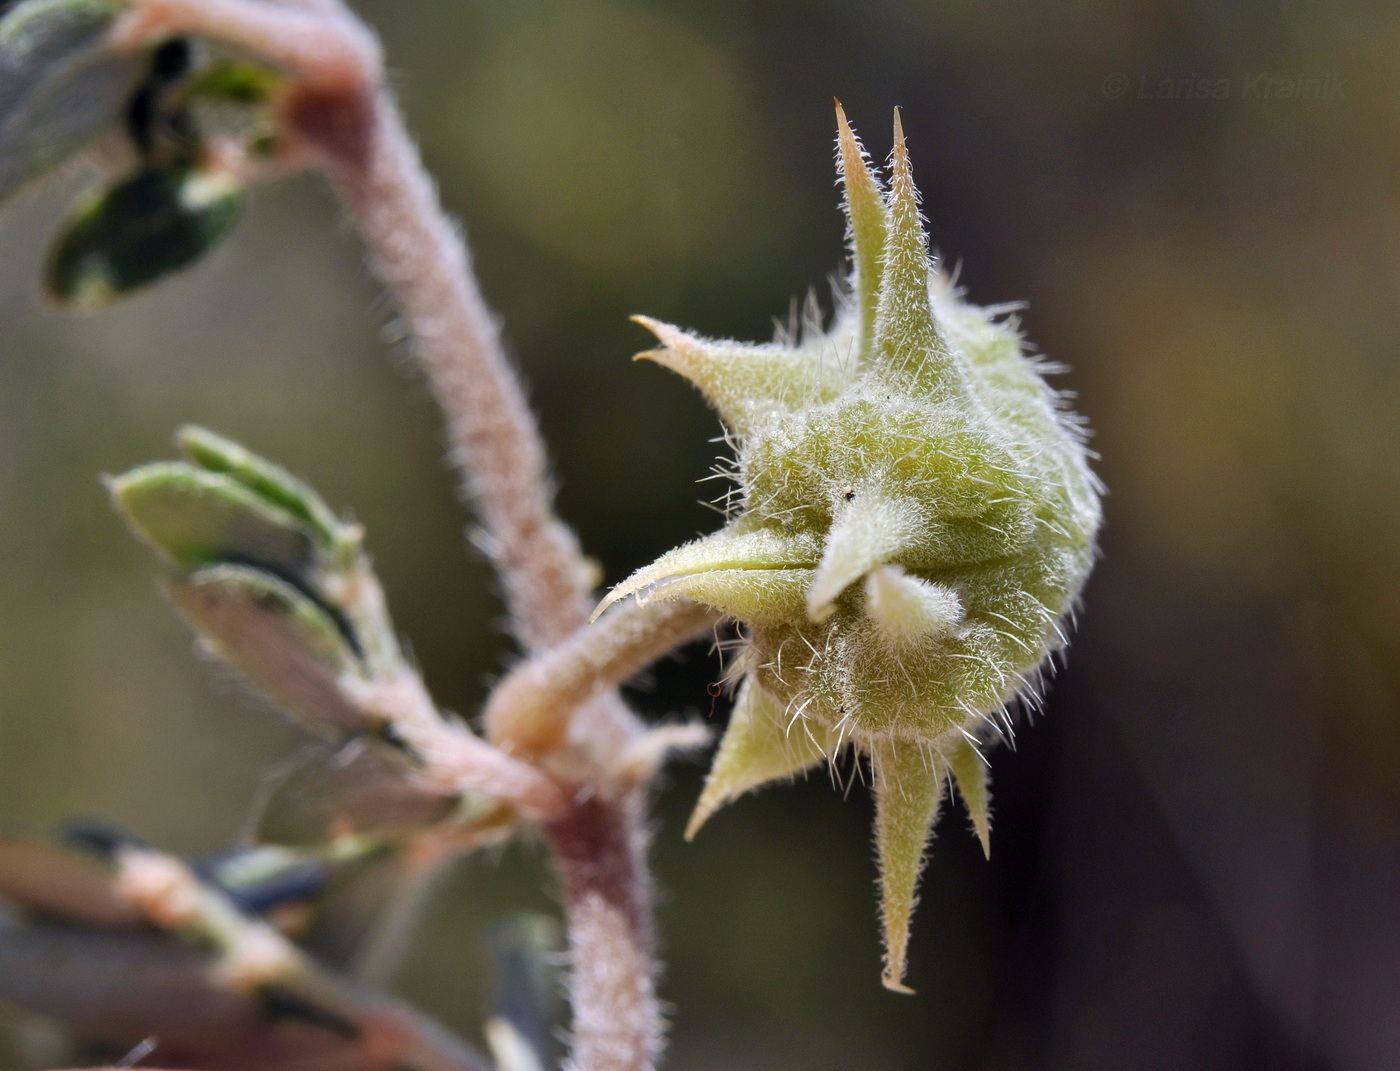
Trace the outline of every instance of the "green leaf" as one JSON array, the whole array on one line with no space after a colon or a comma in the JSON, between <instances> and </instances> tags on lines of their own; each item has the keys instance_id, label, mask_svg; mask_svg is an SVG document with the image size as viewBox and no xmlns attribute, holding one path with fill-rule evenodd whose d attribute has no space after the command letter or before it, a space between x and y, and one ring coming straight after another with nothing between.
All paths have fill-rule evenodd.
<instances>
[{"instance_id":1,"label":"green leaf","mask_svg":"<svg viewBox=\"0 0 1400 1071\"><path fill-rule=\"evenodd\" d=\"M0 19L0 202L4 201L30 181L66 161L120 117L135 86L146 71L147 57L142 53L121 53L104 48L105 37L122 4L114 0L25 0Z\"/></svg>"},{"instance_id":2,"label":"green leaf","mask_svg":"<svg viewBox=\"0 0 1400 1071\"><path fill-rule=\"evenodd\" d=\"M375 729L342 686L364 676L364 669L349 640L327 610L289 584L259 569L236 565L219 565L167 582L167 592L181 614L215 652L243 673L255 687L269 696L312 731L335 741Z\"/></svg>"},{"instance_id":3,"label":"green leaf","mask_svg":"<svg viewBox=\"0 0 1400 1071\"><path fill-rule=\"evenodd\" d=\"M186 425L177 432L177 441L191 462L208 471L228 475L269 502L291 514L306 524L318 541L329 549L349 540L359 547L359 527L341 523L329 507L309 486L279 466L256 455L239 444L200 427Z\"/></svg>"},{"instance_id":4,"label":"green leaf","mask_svg":"<svg viewBox=\"0 0 1400 1071\"><path fill-rule=\"evenodd\" d=\"M186 463L173 462L149 464L110 481L110 492L133 530L173 564L191 568L229 562L249 564L309 585L319 557L310 531L300 518L271 502L231 475L205 470Z\"/></svg>"},{"instance_id":5,"label":"green leaf","mask_svg":"<svg viewBox=\"0 0 1400 1071\"><path fill-rule=\"evenodd\" d=\"M46 273L46 295L55 303L91 312L107 307L120 298L196 262L230 232L246 199L246 188L226 172L203 171L180 163L169 167L145 169L114 186L94 194L80 202L51 253Z\"/></svg>"},{"instance_id":6,"label":"green leaf","mask_svg":"<svg viewBox=\"0 0 1400 1071\"><path fill-rule=\"evenodd\" d=\"M421 778L421 769L403 753L381 740L360 738L334 751L321 750L285 773L266 796L254 831L259 843L292 846L323 845L344 837L393 837L431 826L448 818L458 807L458 798L430 786Z\"/></svg>"}]
</instances>

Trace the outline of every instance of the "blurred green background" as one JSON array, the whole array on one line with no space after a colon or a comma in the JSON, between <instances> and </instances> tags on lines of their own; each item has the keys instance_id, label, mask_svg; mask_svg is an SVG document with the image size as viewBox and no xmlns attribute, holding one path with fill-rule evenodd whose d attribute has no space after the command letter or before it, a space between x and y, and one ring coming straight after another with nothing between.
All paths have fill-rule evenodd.
<instances>
[{"instance_id":1,"label":"blurred green background","mask_svg":"<svg viewBox=\"0 0 1400 1071\"><path fill-rule=\"evenodd\" d=\"M1046 713L993 758L994 858L984 863L959 811L945 817L915 926L910 999L880 990L867 795L834 789L825 778L741 801L687 847L679 832L702 775L699 764L676 769L658 799L655 854L675 1069L1104 1069L1392 1069L1400 1064L1400 63L1400 9L1386 0L1127 0L849 3L701 0L367 0L357 5L384 36L397 91L450 209L461 217L552 446L563 511L613 580L720 520L702 504L719 425L680 378L627 361L648 339L626 316L642 311L716 335L755 339L841 260L830 97L839 95L876 157L888 152L890 108L900 104L933 237L976 303L1029 299L1023 323L1092 422L1110 497L1102 560ZM47 315L32 296L54 218L84 184L77 175L7 208L0 229L0 825L39 832L72 815L103 815L175 851L209 851L235 838L255 786L300 737L200 659L154 588L155 567L109 511L97 477L169 453L172 428L196 420L285 463L365 522L400 625L443 704L469 715L511 657L489 575L469 549L433 408L327 191L312 178L261 191L235 239L194 272L93 320ZM447 883L400 990L470 1036L479 1034L485 926L514 905L553 909L542 850L527 844L469 862ZM710 714L715 664L699 649L657 671L636 700L648 712Z\"/></svg>"}]
</instances>

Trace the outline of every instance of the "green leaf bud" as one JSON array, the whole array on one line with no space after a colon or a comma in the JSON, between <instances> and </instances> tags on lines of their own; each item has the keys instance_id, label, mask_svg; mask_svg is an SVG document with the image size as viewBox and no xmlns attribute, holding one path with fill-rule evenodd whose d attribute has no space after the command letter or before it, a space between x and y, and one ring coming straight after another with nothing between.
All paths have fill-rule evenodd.
<instances>
[{"instance_id":1,"label":"green leaf bud","mask_svg":"<svg viewBox=\"0 0 1400 1071\"><path fill-rule=\"evenodd\" d=\"M114 502L134 533L180 571L168 584L168 595L206 644L313 731L335 740L380 730L385 717L367 697L366 686L414 676L402 654L383 592L364 547L363 527L340 519L305 482L232 441L189 425L177 435L188 461L148 464L107 482Z\"/></svg>"},{"instance_id":2,"label":"green leaf bud","mask_svg":"<svg viewBox=\"0 0 1400 1071\"><path fill-rule=\"evenodd\" d=\"M312 534L301 519L232 475L177 462L148 464L109 482L113 498L134 532L170 562L185 569L231 562L253 565L283 577L304 581L318 565L318 549Z\"/></svg>"},{"instance_id":3,"label":"green leaf bud","mask_svg":"<svg viewBox=\"0 0 1400 1071\"><path fill-rule=\"evenodd\" d=\"M239 444L200 427L187 425L177 431L177 442L191 462L210 472L228 475L268 502L284 510L305 524L315 539L329 551L347 544L352 552L359 550L363 532L358 525L342 523L314 490L281 467L254 454Z\"/></svg>"}]
</instances>

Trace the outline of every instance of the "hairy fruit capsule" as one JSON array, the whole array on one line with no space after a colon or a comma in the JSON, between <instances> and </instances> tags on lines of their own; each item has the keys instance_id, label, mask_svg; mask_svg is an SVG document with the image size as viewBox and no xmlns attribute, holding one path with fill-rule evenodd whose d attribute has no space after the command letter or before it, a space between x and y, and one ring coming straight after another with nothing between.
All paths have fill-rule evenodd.
<instances>
[{"instance_id":1,"label":"hairy fruit capsule","mask_svg":"<svg viewBox=\"0 0 1400 1071\"><path fill-rule=\"evenodd\" d=\"M1012 701L1034 687L1039 668L1064 639L1062 624L1090 571L1100 519L1099 486L1088 466L1081 425L1027 357L1014 324L960 300L931 260L898 114L888 186L874 172L838 104L838 163L843 181L852 264L848 298L825 333L816 319L802 335L760 345L708 340L642 317L663 347L641 355L690 378L717 410L736 446L739 506L723 530L666 554L615 588L605 601L688 598L716 607L745 624L739 700L689 831L725 802L765 782L794 775L850 746L870 758L875 792L886 948L885 985L902 990L908 925L926 845L947 784L955 780L985 849L989 830L986 767L978 749Z\"/></svg>"}]
</instances>

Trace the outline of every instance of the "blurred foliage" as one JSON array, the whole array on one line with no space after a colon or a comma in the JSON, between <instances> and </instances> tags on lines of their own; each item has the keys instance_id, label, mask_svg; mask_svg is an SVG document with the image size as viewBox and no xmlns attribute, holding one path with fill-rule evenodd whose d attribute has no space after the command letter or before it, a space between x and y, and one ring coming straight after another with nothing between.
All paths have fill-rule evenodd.
<instances>
[{"instance_id":1,"label":"blurred foliage","mask_svg":"<svg viewBox=\"0 0 1400 1071\"><path fill-rule=\"evenodd\" d=\"M865 789L834 791L825 778L738 803L687 847L679 831L698 788L698 768L680 770L661 796L656 847L667 998L676 1004L676 1069L1392 1068L1400 1055L1400 407L1400 10L1376 0L1293 0L1227 5L1179 0L829 2L363 2L358 6L384 36L397 88L526 374L557 464L561 507L613 580L720 520L697 502L719 427L682 382L626 358L646 343L633 311L748 339L839 263L841 235L831 158L831 95L839 96L878 155L890 107L901 104L931 231L977 303L1027 299L1026 334L1071 371L1111 491L1105 553L1047 714L993 758L993 862L954 818L943 824L915 929L910 1000L879 990ZM401 626L442 703L469 715L510 656L489 577L470 550L430 402L394 342L399 332L325 192L313 179L255 192L242 231L198 269L97 319L53 318L33 301L46 238L85 180L10 204L1 222L0 311L0 819L13 828L41 829L75 813L100 813L173 850L208 851L236 837L259 778L302 739L191 658L188 633L161 603L148 560L123 534L95 477L162 453L175 426L194 419L284 463L362 520ZM446 887L400 989L470 1035L482 1016L488 926L512 908L550 909L542 853L525 846L469 862ZM657 669L644 708L709 712L715 664L700 652ZM1269 80L1331 79L1325 100L1263 94ZM1195 81L1226 87L1216 100L1191 95Z\"/></svg>"}]
</instances>

